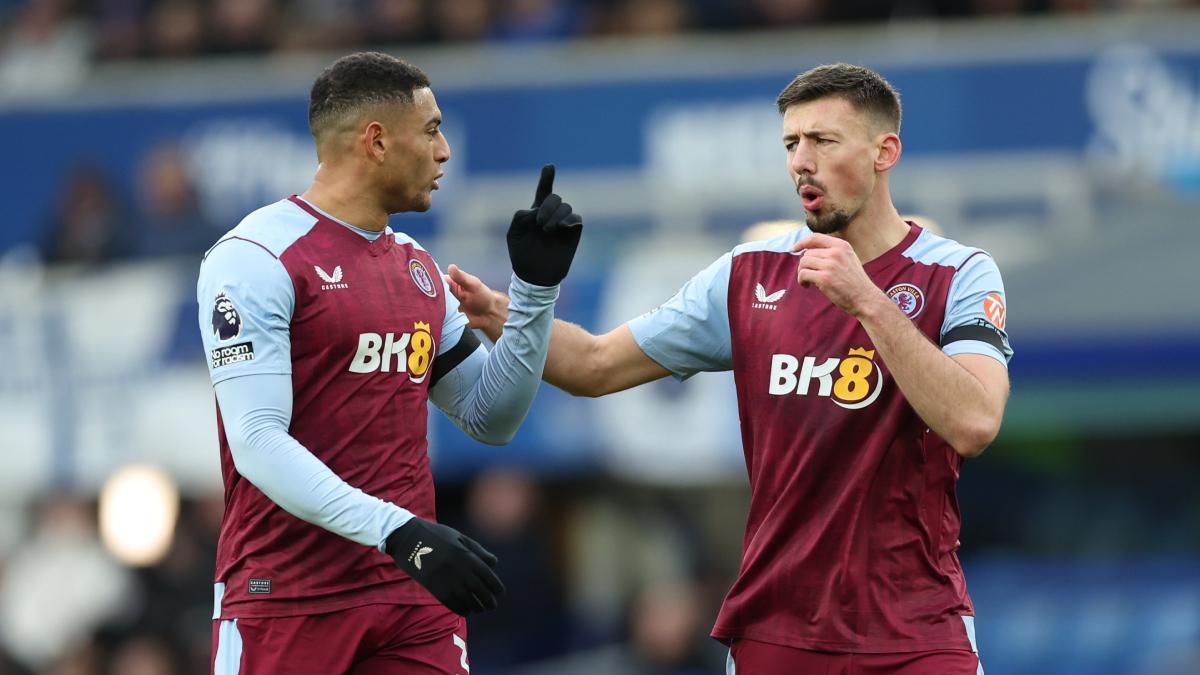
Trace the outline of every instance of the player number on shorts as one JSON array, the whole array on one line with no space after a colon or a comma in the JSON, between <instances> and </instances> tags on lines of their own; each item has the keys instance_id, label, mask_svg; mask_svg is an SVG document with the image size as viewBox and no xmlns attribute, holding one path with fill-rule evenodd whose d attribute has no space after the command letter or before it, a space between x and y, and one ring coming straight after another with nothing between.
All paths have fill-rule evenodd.
<instances>
[{"instance_id":1,"label":"player number on shorts","mask_svg":"<svg viewBox=\"0 0 1200 675\"><path fill-rule=\"evenodd\" d=\"M467 659L467 645L465 639L456 634L452 634L453 642L459 649L461 653L460 660L460 665L465 673L470 673L470 668Z\"/></svg>"}]
</instances>

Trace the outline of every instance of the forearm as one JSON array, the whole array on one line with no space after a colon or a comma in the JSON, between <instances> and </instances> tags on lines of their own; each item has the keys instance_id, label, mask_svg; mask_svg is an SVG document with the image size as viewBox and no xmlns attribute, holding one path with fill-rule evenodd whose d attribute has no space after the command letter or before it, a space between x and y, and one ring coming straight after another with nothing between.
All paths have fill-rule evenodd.
<instances>
[{"instance_id":1,"label":"forearm","mask_svg":"<svg viewBox=\"0 0 1200 675\"><path fill-rule=\"evenodd\" d=\"M594 395L597 375L589 366L593 352L597 345L596 337L578 325L555 318L542 379L556 387L575 395ZM498 341L504 332L508 318L510 301L504 294L493 291L491 307L488 313L479 320L479 327L493 342Z\"/></svg>"},{"instance_id":2,"label":"forearm","mask_svg":"<svg viewBox=\"0 0 1200 675\"><path fill-rule=\"evenodd\" d=\"M998 409L982 382L933 343L881 292L858 316L894 380L908 402L928 426L964 456L976 456L992 441L998 429L1002 406Z\"/></svg>"},{"instance_id":3,"label":"forearm","mask_svg":"<svg viewBox=\"0 0 1200 675\"><path fill-rule=\"evenodd\" d=\"M594 335L578 325L555 318L549 342L542 380L573 395L595 397L621 391L668 375L669 371L648 357L637 345L626 323L603 335ZM495 340L506 331L503 327L508 313L508 300L503 294L492 291L490 306L484 311L476 312L472 325L482 329L490 339Z\"/></svg>"},{"instance_id":4,"label":"forearm","mask_svg":"<svg viewBox=\"0 0 1200 675\"><path fill-rule=\"evenodd\" d=\"M482 349L459 365L432 393L433 400L464 432L479 441L497 445L510 442L527 414L541 381L553 319L553 306L558 294L558 287L540 287L524 283L514 276L512 282L513 299L503 312L504 324L495 339L495 347L485 355Z\"/></svg>"},{"instance_id":5,"label":"forearm","mask_svg":"<svg viewBox=\"0 0 1200 675\"><path fill-rule=\"evenodd\" d=\"M611 391L600 381L602 375L606 374L596 367L596 351L599 347L599 339L577 324L555 319L543 379L548 383L575 396L598 396Z\"/></svg>"}]
</instances>

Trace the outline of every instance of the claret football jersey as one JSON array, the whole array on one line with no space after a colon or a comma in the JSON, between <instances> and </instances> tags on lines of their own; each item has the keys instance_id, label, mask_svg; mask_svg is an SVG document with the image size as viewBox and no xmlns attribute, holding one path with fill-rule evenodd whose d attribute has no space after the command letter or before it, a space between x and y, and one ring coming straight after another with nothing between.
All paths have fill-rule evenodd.
<instances>
[{"instance_id":1,"label":"claret football jersey","mask_svg":"<svg viewBox=\"0 0 1200 675\"><path fill-rule=\"evenodd\" d=\"M433 363L447 338L459 339L467 320L447 291L433 258L409 237L389 230L373 238L329 217L295 196L254 211L207 252L197 287L201 325L209 326L203 338L213 385L231 378L257 374L291 374L294 406L288 433L349 485L429 520L435 519L433 485L427 449L428 393ZM225 512L219 538L216 575L218 594L215 618L281 616L318 613L378 602L433 604L437 600L398 569L390 557L375 548L356 543L287 513L237 472L218 409L220 452L225 494Z\"/></svg>"},{"instance_id":2,"label":"claret football jersey","mask_svg":"<svg viewBox=\"0 0 1200 675\"><path fill-rule=\"evenodd\" d=\"M739 246L692 279L663 306L629 323L643 352L682 379L701 371L734 370L751 501L739 573L720 611L712 636L725 641L744 638L808 649L868 653L972 648L973 610L958 557L960 518L954 487L964 460L922 421L903 396L861 324L830 301L814 285L804 289L796 281L797 258L789 247L810 232L806 227L776 239ZM983 354L1005 365L1012 354L1005 329L1005 295L999 271L989 254L938 236L913 224L900 244L863 266L871 279L946 355Z\"/></svg>"}]
</instances>

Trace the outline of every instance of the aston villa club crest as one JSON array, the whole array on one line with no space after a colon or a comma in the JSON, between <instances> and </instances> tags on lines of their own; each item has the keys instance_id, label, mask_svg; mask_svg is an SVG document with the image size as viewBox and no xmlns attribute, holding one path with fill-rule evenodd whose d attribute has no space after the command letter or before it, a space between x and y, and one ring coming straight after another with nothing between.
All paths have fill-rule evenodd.
<instances>
[{"instance_id":1,"label":"aston villa club crest","mask_svg":"<svg viewBox=\"0 0 1200 675\"><path fill-rule=\"evenodd\" d=\"M437 297L437 287L432 276L428 271L421 261L414 259L409 261L408 267L410 275L417 286L423 293L430 297Z\"/></svg>"},{"instance_id":2,"label":"aston villa club crest","mask_svg":"<svg viewBox=\"0 0 1200 675\"><path fill-rule=\"evenodd\" d=\"M911 319L915 319L924 308L925 300L923 293L920 288L908 283L902 283L893 286L887 290L886 295Z\"/></svg>"}]
</instances>

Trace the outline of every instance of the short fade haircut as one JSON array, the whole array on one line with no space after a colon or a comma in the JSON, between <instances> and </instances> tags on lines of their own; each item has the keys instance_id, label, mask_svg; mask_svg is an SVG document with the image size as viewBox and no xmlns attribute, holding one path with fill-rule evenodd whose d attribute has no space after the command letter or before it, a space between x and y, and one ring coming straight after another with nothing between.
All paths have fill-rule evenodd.
<instances>
[{"instance_id":1,"label":"short fade haircut","mask_svg":"<svg viewBox=\"0 0 1200 675\"><path fill-rule=\"evenodd\" d=\"M887 80L876 72L864 67L843 63L837 63L815 67L795 77L780 93L777 100L778 109L781 115L792 105L809 102L829 97L841 97L859 111L870 114L894 133L899 133L902 113L899 94Z\"/></svg>"},{"instance_id":2,"label":"short fade haircut","mask_svg":"<svg viewBox=\"0 0 1200 675\"><path fill-rule=\"evenodd\" d=\"M401 59L378 52L359 52L342 57L326 68L316 79L311 89L309 107L309 124L311 133L317 139L332 126L348 114L355 113L367 106L385 103L412 103L414 90L430 86L427 75L417 67Z\"/></svg>"}]
</instances>

